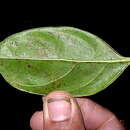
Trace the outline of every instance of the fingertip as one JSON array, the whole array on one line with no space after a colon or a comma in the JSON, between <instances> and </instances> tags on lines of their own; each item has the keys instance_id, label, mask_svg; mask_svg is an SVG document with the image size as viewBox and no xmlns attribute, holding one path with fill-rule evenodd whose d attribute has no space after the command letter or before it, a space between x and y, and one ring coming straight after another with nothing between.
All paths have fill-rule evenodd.
<instances>
[{"instance_id":1,"label":"fingertip","mask_svg":"<svg viewBox=\"0 0 130 130\"><path fill-rule=\"evenodd\" d=\"M43 97L44 103L44 113L46 120L57 121L55 122L59 121L63 121L69 119L70 117L71 102L72 98L69 93L62 91L54 91L50 93L44 98Z\"/></svg>"},{"instance_id":2,"label":"fingertip","mask_svg":"<svg viewBox=\"0 0 130 130\"><path fill-rule=\"evenodd\" d=\"M30 120L30 127L34 130L43 130L43 111L39 111L35 112L32 116Z\"/></svg>"},{"instance_id":3,"label":"fingertip","mask_svg":"<svg viewBox=\"0 0 130 130\"><path fill-rule=\"evenodd\" d=\"M84 125L82 117L80 110L76 101L69 93L62 91L55 91L50 93L43 99L44 101L44 129L50 130L54 130L63 129L60 127L63 127L67 129L73 129L77 130L81 129L84 130Z\"/></svg>"}]
</instances>

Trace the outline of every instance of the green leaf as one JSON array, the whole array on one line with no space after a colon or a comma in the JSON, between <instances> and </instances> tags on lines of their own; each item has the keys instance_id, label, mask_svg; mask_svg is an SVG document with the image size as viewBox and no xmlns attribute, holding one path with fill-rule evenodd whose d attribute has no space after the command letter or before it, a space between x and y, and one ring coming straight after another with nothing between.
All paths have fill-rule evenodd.
<instances>
[{"instance_id":1,"label":"green leaf","mask_svg":"<svg viewBox=\"0 0 130 130\"><path fill-rule=\"evenodd\" d=\"M70 27L46 27L44 28L38 28L29 30L14 34L6 39L0 43L0 72L7 82L16 88L25 91L36 94L45 95L54 90L62 90L70 92L74 96L85 96L92 95L104 89L111 84L114 80L118 78L119 76L125 69L130 63L130 58L123 57L116 52L105 42L101 39L94 35L88 32L82 31L82 30Z\"/></svg>"}]
</instances>

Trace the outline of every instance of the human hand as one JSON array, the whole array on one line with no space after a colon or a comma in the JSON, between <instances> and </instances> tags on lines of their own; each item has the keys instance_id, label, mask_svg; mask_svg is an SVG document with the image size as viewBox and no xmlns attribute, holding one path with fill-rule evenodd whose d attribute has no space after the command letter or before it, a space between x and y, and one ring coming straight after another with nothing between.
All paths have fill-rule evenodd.
<instances>
[{"instance_id":1,"label":"human hand","mask_svg":"<svg viewBox=\"0 0 130 130\"><path fill-rule=\"evenodd\" d=\"M85 98L74 98L69 94L63 91L54 91L46 96L46 97L42 99L44 100L43 111L34 113L30 121L31 128L34 130L125 130L125 129L121 124L120 122L113 113L94 102L89 99Z\"/></svg>"}]
</instances>

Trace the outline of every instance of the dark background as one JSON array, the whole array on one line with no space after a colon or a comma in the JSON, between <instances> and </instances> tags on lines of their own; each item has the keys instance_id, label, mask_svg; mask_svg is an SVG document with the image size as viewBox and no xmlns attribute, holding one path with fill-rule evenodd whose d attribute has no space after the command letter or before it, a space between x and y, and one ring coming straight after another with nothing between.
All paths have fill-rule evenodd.
<instances>
[{"instance_id":1,"label":"dark background","mask_svg":"<svg viewBox=\"0 0 130 130\"><path fill-rule=\"evenodd\" d=\"M129 17L129 11L126 4L121 3L120 6L117 4L113 5L111 3L109 7L105 7L109 3L105 3L105 6L97 6L95 9L96 3L95 6L92 3L91 5L87 4L83 6L70 6L69 3L61 3L62 6L53 6L53 3L51 3L51 6L44 3L42 6L36 5L32 7L28 4L29 5L24 4L21 7L17 6L15 10L11 5L6 12L7 6L2 5L6 8L0 10L0 41L1 41L8 36L14 33L22 31L28 29L37 27L54 26L71 26L88 31L100 37L110 44L117 52L124 56L130 56L130 33L129 29L130 27L129 22L130 24ZM0 127L4 130L12 129L15 130L30 130L29 123L30 118L35 111L42 109L42 103L41 96L34 95L19 91L12 87L4 80L2 76L0 76L0 116L1 120L0 123ZM120 77L111 85L106 89L93 96L89 97L90 98L98 103L114 112L121 121L122 119L128 130L129 118L129 112L130 96L129 92L130 82L129 84L130 78L130 68L128 67ZM18 3L19 6L22 3Z\"/></svg>"}]
</instances>

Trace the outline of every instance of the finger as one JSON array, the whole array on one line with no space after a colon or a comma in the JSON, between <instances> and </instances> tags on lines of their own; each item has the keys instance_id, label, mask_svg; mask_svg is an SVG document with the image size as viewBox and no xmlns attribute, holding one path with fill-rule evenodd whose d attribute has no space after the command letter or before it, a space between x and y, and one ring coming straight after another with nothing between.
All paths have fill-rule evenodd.
<instances>
[{"instance_id":1,"label":"finger","mask_svg":"<svg viewBox=\"0 0 130 130\"><path fill-rule=\"evenodd\" d=\"M75 99L73 98L67 93L63 91L57 91L50 93L47 97L43 99L44 101L44 114L43 119L44 123L43 129L46 130L84 130L84 125L82 116L78 105Z\"/></svg>"},{"instance_id":2,"label":"finger","mask_svg":"<svg viewBox=\"0 0 130 130\"><path fill-rule=\"evenodd\" d=\"M122 126L120 122L113 113L106 109L94 102L88 99L84 98L78 98L76 99L80 107L83 117L86 129L97 130L125 130L123 126Z\"/></svg>"},{"instance_id":3,"label":"finger","mask_svg":"<svg viewBox=\"0 0 130 130\"><path fill-rule=\"evenodd\" d=\"M43 130L43 111L39 111L41 112L35 112L32 117L30 121L30 125L32 129L33 130Z\"/></svg>"}]
</instances>

